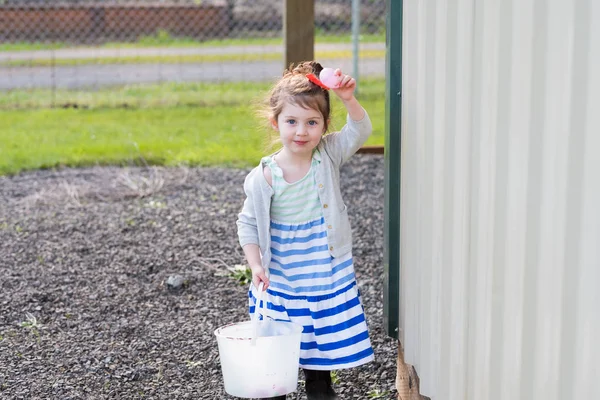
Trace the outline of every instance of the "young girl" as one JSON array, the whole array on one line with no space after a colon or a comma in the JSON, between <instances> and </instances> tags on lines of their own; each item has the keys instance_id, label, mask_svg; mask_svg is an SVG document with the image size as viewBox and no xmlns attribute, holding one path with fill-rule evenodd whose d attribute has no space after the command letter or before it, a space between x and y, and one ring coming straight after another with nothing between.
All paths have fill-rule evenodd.
<instances>
[{"instance_id":1,"label":"young girl","mask_svg":"<svg viewBox=\"0 0 600 400\"><path fill-rule=\"evenodd\" d=\"M329 91L308 78L306 74L319 76L322 66L315 62L304 62L294 67L290 67L271 91L269 101L269 119L273 129L278 130L283 147L273 155L264 158L246 177L244 188L247 197L237 222L239 239L252 272L252 282L249 293L250 313L254 313L258 286L263 281L267 302L267 314L270 319L293 321L304 326L301 343L300 366L304 371L308 400L337 398L332 387L330 371L358 366L373 360L374 355L355 277L353 264L351 231L346 207L341 197L339 168L360 148L372 131L370 118L354 96L355 80L339 70L334 71L341 83L333 91L342 101L347 111L347 122L341 131L325 135L330 122L330 104Z\"/></svg>"}]
</instances>

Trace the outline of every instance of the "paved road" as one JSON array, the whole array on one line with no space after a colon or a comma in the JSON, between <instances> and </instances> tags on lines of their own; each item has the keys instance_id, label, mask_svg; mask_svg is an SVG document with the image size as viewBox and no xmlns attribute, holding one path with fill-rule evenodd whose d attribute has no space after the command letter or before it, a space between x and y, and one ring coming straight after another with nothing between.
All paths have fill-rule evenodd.
<instances>
[{"instance_id":1,"label":"paved road","mask_svg":"<svg viewBox=\"0 0 600 400\"><path fill-rule=\"evenodd\" d=\"M210 81L210 82L229 81L259 81L272 80L281 75L282 61L257 61L253 62L240 62L161 64L82 65L78 66L44 67L0 67L0 90L8 90L22 88L97 88L105 86L141 83ZM138 56L216 54L254 54L283 52L283 46L233 46L217 48L148 48L126 49L64 49L52 51L12 52L0 52L0 61L57 58L75 59L80 58ZM359 62L359 71L362 76L384 76L385 68L384 59L364 59ZM341 60L319 60L325 65L338 67L351 72L351 59ZM327 45L317 45L316 51L349 50L349 45ZM380 43L363 44L360 49L377 50L385 49L385 45Z\"/></svg>"}]
</instances>

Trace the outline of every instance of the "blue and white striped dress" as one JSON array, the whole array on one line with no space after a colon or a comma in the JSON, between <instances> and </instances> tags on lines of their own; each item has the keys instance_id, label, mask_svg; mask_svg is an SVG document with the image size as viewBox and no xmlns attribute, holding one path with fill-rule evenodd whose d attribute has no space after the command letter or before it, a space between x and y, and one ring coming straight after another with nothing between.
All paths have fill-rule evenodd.
<instances>
[{"instance_id":1,"label":"blue and white striped dress","mask_svg":"<svg viewBox=\"0 0 600 400\"><path fill-rule=\"evenodd\" d=\"M284 180L282 171L272 158L266 156L264 160L271 170L274 195L272 200L270 229L272 258L269 269L270 285L266 296L268 317L278 320L292 321L304 326L301 345L300 364L302 368L316 370L334 370L354 367L373 360L374 354L369 337L364 312L356 282L351 251L337 259L331 256L328 249L327 231L316 186L314 171L319 160L313 158L311 169L304 178L291 184ZM254 314L256 299L256 290L252 284L249 293L250 313Z\"/></svg>"}]
</instances>

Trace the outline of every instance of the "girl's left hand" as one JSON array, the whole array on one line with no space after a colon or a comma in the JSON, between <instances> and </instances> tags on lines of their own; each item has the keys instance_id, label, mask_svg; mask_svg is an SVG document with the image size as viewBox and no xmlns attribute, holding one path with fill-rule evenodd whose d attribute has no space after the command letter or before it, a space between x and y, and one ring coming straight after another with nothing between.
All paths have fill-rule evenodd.
<instances>
[{"instance_id":1,"label":"girl's left hand","mask_svg":"<svg viewBox=\"0 0 600 400\"><path fill-rule=\"evenodd\" d=\"M336 69L334 74L341 77L341 79L338 88L331 88L334 92L342 101L346 101L351 100L354 96L354 91L356 87L356 80L349 75L344 75L340 69Z\"/></svg>"}]
</instances>

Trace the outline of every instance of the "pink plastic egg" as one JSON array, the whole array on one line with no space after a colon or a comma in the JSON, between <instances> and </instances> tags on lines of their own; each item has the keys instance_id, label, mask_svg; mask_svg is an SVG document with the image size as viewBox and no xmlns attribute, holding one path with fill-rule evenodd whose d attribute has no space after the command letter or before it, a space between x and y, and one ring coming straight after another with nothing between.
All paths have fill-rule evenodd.
<instances>
[{"instance_id":1,"label":"pink plastic egg","mask_svg":"<svg viewBox=\"0 0 600 400\"><path fill-rule=\"evenodd\" d=\"M342 77L338 75L335 75L335 70L332 68L323 68L319 75L319 78L321 82L325 85L330 88L338 88L341 81Z\"/></svg>"}]
</instances>

